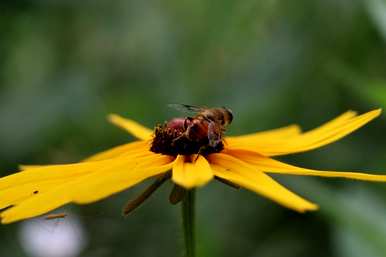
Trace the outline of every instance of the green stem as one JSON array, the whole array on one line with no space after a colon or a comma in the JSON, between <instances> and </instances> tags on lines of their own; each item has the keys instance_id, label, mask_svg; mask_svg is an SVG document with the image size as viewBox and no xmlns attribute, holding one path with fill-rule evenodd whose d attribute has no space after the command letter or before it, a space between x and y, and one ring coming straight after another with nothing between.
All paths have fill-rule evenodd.
<instances>
[{"instance_id":1,"label":"green stem","mask_svg":"<svg viewBox=\"0 0 386 257\"><path fill-rule=\"evenodd\" d=\"M186 250L185 255L187 257L195 257L195 191L194 189L192 190L186 190L184 198L182 204L182 218L184 235L185 247Z\"/></svg>"}]
</instances>

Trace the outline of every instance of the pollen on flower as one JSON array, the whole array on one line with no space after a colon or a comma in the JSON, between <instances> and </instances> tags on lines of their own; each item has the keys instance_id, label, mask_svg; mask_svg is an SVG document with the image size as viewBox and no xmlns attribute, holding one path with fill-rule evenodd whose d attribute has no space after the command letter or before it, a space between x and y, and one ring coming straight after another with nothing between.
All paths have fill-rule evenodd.
<instances>
[{"instance_id":1,"label":"pollen on flower","mask_svg":"<svg viewBox=\"0 0 386 257\"><path fill-rule=\"evenodd\" d=\"M190 124L190 135L186 131L186 125L187 121L183 118L176 118L162 124L158 124L155 128L154 133L154 137L150 149L152 152L175 156L178 155L182 155L201 154L206 155L212 153L216 153L222 151L224 147L222 140L215 145L210 145L208 137L206 133L205 136L200 136L201 130L202 128L195 124ZM198 134L199 136L193 136Z\"/></svg>"}]
</instances>

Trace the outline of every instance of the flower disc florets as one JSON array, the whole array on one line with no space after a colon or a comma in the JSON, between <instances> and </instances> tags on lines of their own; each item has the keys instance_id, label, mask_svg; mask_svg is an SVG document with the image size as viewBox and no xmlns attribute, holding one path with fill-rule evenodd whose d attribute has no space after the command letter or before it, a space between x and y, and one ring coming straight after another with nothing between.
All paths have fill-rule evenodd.
<instances>
[{"instance_id":1,"label":"flower disc florets","mask_svg":"<svg viewBox=\"0 0 386 257\"><path fill-rule=\"evenodd\" d=\"M176 118L162 124L158 124L155 128L154 135L150 151L167 155L182 155L201 154L205 155L222 151L224 147L223 142L220 141L213 145L209 144L208 132L208 124L195 124L191 120L182 118ZM187 133L187 127L189 127L189 133Z\"/></svg>"}]
</instances>

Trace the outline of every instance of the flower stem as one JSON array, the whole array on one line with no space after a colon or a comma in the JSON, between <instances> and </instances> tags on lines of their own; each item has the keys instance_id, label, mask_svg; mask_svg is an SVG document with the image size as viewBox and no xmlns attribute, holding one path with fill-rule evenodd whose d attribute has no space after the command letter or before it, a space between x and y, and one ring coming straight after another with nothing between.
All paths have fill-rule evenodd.
<instances>
[{"instance_id":1,"label":"flower stem","mask_svg":"<svg viewBox=\"0 0 386 257\"><path fill-rule=\"evenodd\" d=\"M185 256L188 257L195 257L195 191L194 189L192 190L186 190L184 198L182 204L182 218L184 235L185 247L186 251L185 252Z\"/></svg>"}]
</instances>

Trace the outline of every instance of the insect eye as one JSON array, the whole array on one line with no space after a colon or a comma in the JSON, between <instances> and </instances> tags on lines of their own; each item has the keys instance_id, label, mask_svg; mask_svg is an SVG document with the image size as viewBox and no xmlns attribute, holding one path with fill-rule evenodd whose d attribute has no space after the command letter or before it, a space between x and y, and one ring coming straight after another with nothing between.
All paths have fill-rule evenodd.
<instances>
[{"instance_id":1,"label":"insect eye","mask_svg":"<svg viewBox=\"0 0 386 257\"><path fill-rule=\"evenodd\" d=\"M233 118L233 114L231 110L227 108L226 108L228 116L229 122L230 124L232 122Z\"/></svg>"}]
</instances>

